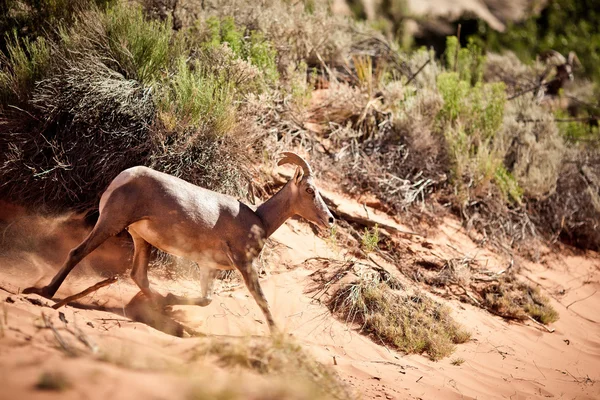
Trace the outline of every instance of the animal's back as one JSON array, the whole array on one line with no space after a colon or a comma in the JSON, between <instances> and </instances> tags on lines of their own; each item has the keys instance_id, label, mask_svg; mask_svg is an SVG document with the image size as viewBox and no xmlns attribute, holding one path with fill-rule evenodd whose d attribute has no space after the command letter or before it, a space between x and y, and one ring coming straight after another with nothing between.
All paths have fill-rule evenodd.
<instances>
[{"instance_id":1,"label":"animal's back","mask_svg":"<svg viewBox=\"0 0 600 400\"><path fill-rule=\"evenodd\" d=\"M255 225L262 229L261 221L249 208L232 197L196 186L179 178L140 166L125 170L116 177L102 196L100 203L100 213L113 212L127 212L129 229L154 246L169 253L192 259L201 258L212 251L222 252L227 243L238 240Z\"/></svg>"}]
</instances>

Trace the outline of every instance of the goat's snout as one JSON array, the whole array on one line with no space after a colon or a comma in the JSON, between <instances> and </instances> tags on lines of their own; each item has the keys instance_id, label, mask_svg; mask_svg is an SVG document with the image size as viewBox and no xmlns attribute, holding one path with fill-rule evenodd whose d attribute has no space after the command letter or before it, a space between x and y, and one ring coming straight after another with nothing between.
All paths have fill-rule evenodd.
<instances>
[{"instance_id":1,"label":"goat's snout","mask_svg":"<svg viewBox=\"0 0 600 400\"><path fill-rule=\"evenodd\" d=\"M328 220L329 224L332 225L334 224L335 220L333 216L330 216Z\"/></svg>"}]
</instances>

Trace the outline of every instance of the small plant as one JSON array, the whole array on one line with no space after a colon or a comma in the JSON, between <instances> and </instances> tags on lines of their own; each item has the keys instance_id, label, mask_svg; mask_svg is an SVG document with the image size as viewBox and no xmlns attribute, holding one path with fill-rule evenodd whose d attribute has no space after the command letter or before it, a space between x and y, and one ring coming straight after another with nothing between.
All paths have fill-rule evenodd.
<instances>
[{"instance_id":1,"label":"small plant","mask_svg":"<svg viewBox=\"0 0 600 400\"><path fill-rule=\"evenodd\" d=\"M37 383L35 387L40 390L55 391L63 391L69 388L71 385L70 381L67 378L62 372L43 372L40 376Z\"/></svg>"},{"instance_id":2,"label":"small plant","mask_svg":"<svg viewBox=\"0 0 600 400\"><path fill-rule=\"evenodd\" d=\"M338 242L337 238L338 232L338 226L334 225L330 227L329 231L329 235L326 240L330 245L333 249L338 249Z\"/></svg>"},{"instance_id":3,"label":"small plant","mask_svg":"<svg viewBox=\"0 0 600 400\"><path fill-rule=\"evenodd\" d=\"M446 38L446 63L449 70L457 72L462 80L474 86L482 80L483 74L483 70L485 63L485 57L482 50L473 40L469 40L467 48L462 48L456 36L450 36Z\"/></svg>"},{"instance_id":4,"label":"small plant","mask_svg":"<svg viewBox=\"0 0 600 400\"><path fill-rule=\"evenodd\" d=\"M464 359L459 357L460 358L455 358L451 361L451 365L458 366L462 365L465 361Z\"/></svg>"},{"instance_id":5,"label":"small plant","mask_svg":"<svg viewBox=\"0 0 600 400\"><path fill-rule=\"evenodd\" d=\"M362 239L362 246L364 250L368 253L372 252L376 249L378 249L379 240L379 229L376 223L375 226L370 230L366 227Z\"/></svg>"}]
</instances>

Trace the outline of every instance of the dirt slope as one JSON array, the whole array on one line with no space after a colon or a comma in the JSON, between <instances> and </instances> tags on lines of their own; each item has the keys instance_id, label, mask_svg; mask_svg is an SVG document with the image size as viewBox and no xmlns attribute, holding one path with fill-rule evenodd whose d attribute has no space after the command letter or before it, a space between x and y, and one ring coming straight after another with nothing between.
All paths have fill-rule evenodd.
<instances>
[{"instance_id":1,"label":"dirt slope","mask_svg":"<svg viewBox=\"0 0 600 400\"><path fill-rule=\"evenodd\" d=\"M600 292L600 259L597 254L557 254L540 249L540 264L520 260L526 273L523 277L539 285L560 313L560 320L552 325L553 334L533 323L510 323L473 306L443 299L454 311L454 317L472 332L472 340L457 347L455 354L436 363L420 355L404 355L377 344L331 316L328 310L306 291L311 284L310 273L323 266L317 262L304 263L308 258L321 257L346 260L350 257L344 250L319 237L303 222L289 220L274 236L260 260L266 272L263 285L276 320L285 332L293 336L321 362L332 366L354 391L365 399L444 398L539 398L592 399L600 397ZM3 244L0 248L0 312L3 324L0 339L0 398L128 398L143 396L160 399L189 398L202 388L235 385L255 394L268 388L267 378L248 371L219 367L208 357L199 357L195 350L203 338L178 338L121 316L132 312L124 307L137 291L127 278L81 301L92 309L69 307L61 309L68 323L59 321L59 312L48 307L52 302L38 297L15 294L24 286L48 276L61 262L73 242L85 235L72 220L14 219L14 212L10 224L3 225ZM217 336L246 337L250 335L268 335L262 315L245 288L225 281L213 303L206 308L178 307L173 317L200 332ZM474 244L455 220L447 218L436 234L428 237L410 236L401 239L408 250L405 257L440 256L457 253L468 254L487 264L490 271L506 268L507 260ZM130 250L122 239L117 238L99 249L97 255L83 267L84 275L73 279L57 295L62 297L99 279L93 272L109 267L117 272L125 270ZM326 192L345 211L370 218L409 231L386 216L333 192ZM60 370L68 383L67 388L59 392L40 391L34 387L43 373ZM164 292L193 293L198 287L196 282L162 280L155 277L151 283ZM77 357L69 356L60 345L51 329L44 329L43 313L49 318L69 348L77 352ZM92 344L89 348L75 338L80 329ZM379 257L376 261L392 272L398 271ZM450 363L457 358L465 359L460 367ZM63 239L48 242L60 234Z\"/></svg>"}]
</instances>

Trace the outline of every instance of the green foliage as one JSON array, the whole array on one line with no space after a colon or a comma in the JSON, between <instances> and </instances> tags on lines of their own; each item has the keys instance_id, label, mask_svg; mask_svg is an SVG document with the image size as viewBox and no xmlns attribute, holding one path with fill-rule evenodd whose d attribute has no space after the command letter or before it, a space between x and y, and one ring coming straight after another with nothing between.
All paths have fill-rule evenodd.
<instances>
[{"instance_id":1,"label":"green foliage","mask_svg":"<svg viewBox=\"0 0 600 400\"><path fill-rule=\"evenodd\" d=\"M26 99L29 93L33 88L36 81L43 77L50 62L50 47L44 37L40 37L34 40L27 38L20 40L14 32L12 37L8 39L7 46L7 53L6 66L2 66L0 70L0 101L5 102L14 97L22 101ZM2 58L0 54L0 62Z\"/></svg>"},{"instance_id":2,"label":"green foliage","mask_svg":"<svg viewBox=\"0 0 600 400\"><path fill-rule=\"evenodd\" d=\"M523 189L519 185L517 181L513 175L503 165L499 165L496 169L494 179L496 184L506 199L509 199L516 203L521 204L523 195Z\"/></svg>"},{"instance_id":3,"label":"green foliage","mask_svg":"<svg viewBox=\"0 0 600 400\"><path fill-rule=\"evenodd\" d=\"M564 139L570 143L574 143L590 141L591 142L600 140L600 129L596 126L592 126L584 121L574 120L572 116L567 112L563 110L556 110L555 115L556 119L557 117L559 130Z\"/></svg>"},{"instance_id":4,"label":"green foliage","mask_svg":"<svg viewBox=\"0 0 600 400\"><path fill-rule=\"evenodd\" d=\"M372 252L378 248L379 240L379 229L376 223L375 226L370 230L367 228L365 228L364 233L362 237L362 245L364 250L368 253Z\"/></svg>"},{"instance_id":5,"label":"green foliage","mask_svg":"<svg viewBox=\"0 0 600 400\"><path fill-rule=\"evenodd\" d=\"M221 136L229 132L235 123L234 90L230 83L222 76L206 73L198 63L194 63L192 69L185 57L180 57L177 63L177 69L175 75L170 79L167 87L162 92L158 100L158 104L162 114L163 121L168 129L173 129L179 124L193 128L201 128L206 132L217 136Z\"/></svg>"},{"instance_id":6,"label":"green foliage","mask_svg":"<svg viewBox=\"0 0 600 400\"><path fill-rule=\"evenodd\" d=\"M500 150L500 142L499 133L503 120L506 97L504 83L478 84L472 87L468 81L461 79L459 74L455 72L438 74L437 81L438 89L445 103L438 114L439 120L447 142L454 169L452 174L455 181L460 187L462 181L471 181L474 186L487 183L495 177L497 182L504 186L508 193L516 196L517 190L513 186L514 179L508 183L507 175L501 168L504 156Z\"/></svg>"},{"instance_id":7,"label":"green foliage","mask_svg":"<svg viewBox=\"0 0 600 400\"><path fill-rule=\"evenodd\" d=\"M262 73L264 83L272 85L277 82L279 75L277 68L277 53L273 45L267 40L262 32L258 31L250 31L247 36L244 34L245 28L237 26L233 17L229 16L221 19L213 16L206 19L206 37L202 46L206 49L217 49L221 44L226 43L236 56L241 59L248 62L259 69Z\"/></svg>"},{"instance_id":8,"label":"green foliage","mask_svg":"<svg viewBox=\"0 0 600 400\"><path fill-rule=\"evenodd\" d=\"M462 48L456 36L450 36L446 38L446 49L445 53L446 63L449 70L459 73L460 79L474 85L481 81L483 76L483 70L485 63L485 57L482 49L472 40L470 40L467 48Z\"/></svg>"},{"instance_id":9,"label":"green foliage","mask_svg":"<svg viewBox=\"0 0 600 400\"><path fill-rule=\"evenodd\" d=\"M129 79L135 79L146 84L152 84L166 74L170 61L173 57L172 51L177 50L177 46L171 46L172 33L170 21L159 21L146 19L140 7L129 6L120 3L107 11L104 21L109 46L113 56L127 74Z\"/></svg>"},{"instance_id":10,"label":"green foliage","mask_svg":"<svg viewBox=\"0 0 600 400\"><path fill-rule=\"evenodd\" d=\"M278 81L279 76L276 59L277 53L272 44L265 38L264 34L258 31L252 31L250 34L250 40L247 47L247 59L250 63L258 68L263 74L264 80L268 83L272 84Z\"/></svg>"},{"instance_id":11,"label":"green foliage","mask_svg":"<svg viewBox=\"0 0 600 400\"><path fill-rule=\"evenodd\" d=\"M484 33L482 41L489 50L497 52L507 49L514 51L524 62L534 60L537 55L546 50L553 49L565 55L570 51L575 51L583 66L583 73L600 83L600 70L598 66L600 62L600 9L596 0L583 0L579 1L563 0L551 0L539 15L534 15L521 23L509 24L504 32L497 32L482 24L479 31Z\"/></svg>"}]
</instances>

